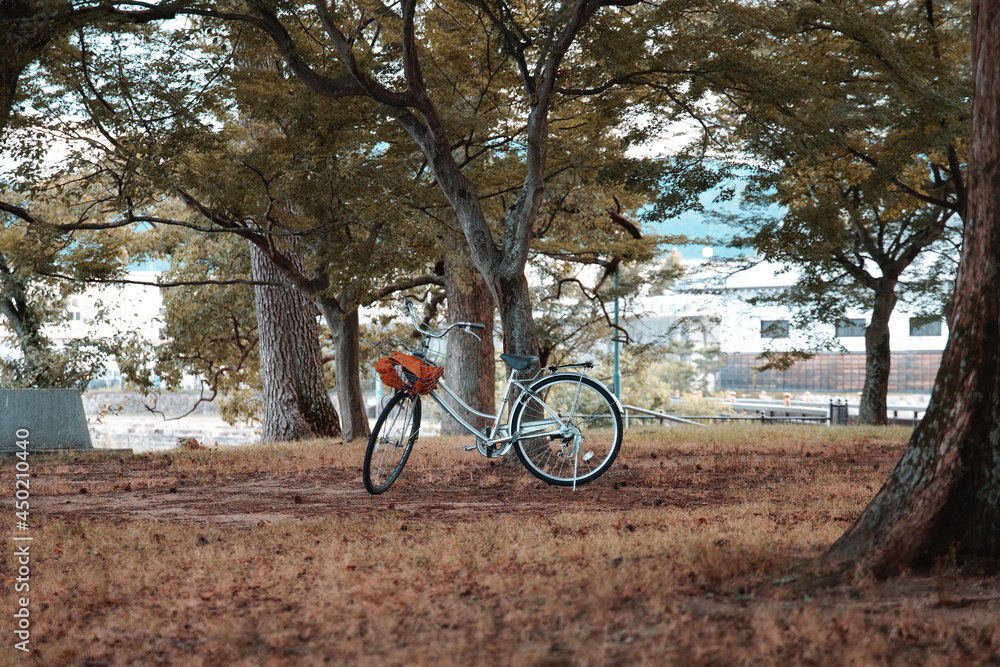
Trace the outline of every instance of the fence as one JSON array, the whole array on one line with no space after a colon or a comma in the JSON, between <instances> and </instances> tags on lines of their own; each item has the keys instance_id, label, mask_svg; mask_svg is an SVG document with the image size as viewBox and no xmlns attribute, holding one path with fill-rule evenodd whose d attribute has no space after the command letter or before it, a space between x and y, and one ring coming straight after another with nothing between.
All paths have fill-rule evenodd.
<instances>
[{"instance_id":1,"label":"fence","mask_svg":"<svg viewBox=\"0 0 1000 667\"><path fill-rule=\"evenodd\" d=\"M822 353L808 360L801 361L784 371L773 370L755 371L761 362L757 354L726 354L723 367L718 372L717 388L722 390L755 391L761 390L824 393L853 393L861 390L864 384L865 370L865 355L861 353ZM888 389L890 393L929 393L933 386L941 359L941 352L900 352L891 354L891 368Z\"/></svg>"},{"instance_id":2,"label":"fence","mask_svg":"<svg viewBox=\"0 0 1000 667\"><path fill-rule=\"evenodd\" d=\"M850 424L850 407L846 401L830 400L828 406L819 406L812 404L794 403L786 406L783 402L771 402L760 400L742 400L737 402L725 402L724 406L744 414L687 415L683 417L630 405L624 405L625 413L625 425L627 429L633 420L678 423L703 426L709 423L713 424L730 422L753 421L763 423L808 423L838 425ZM914 425L919 421L923 408L910 406L890 406L890 423ZM907 418L904 414L912 412L913 419Z\"/></svg>"},{"instance_id":3,"label":"fence","mask_svg":"<svg viewBox=\"0 0 1000 667\"><path fill-rule=\"evenodd\" d=\"M668 413L641 408L631 405L623 405L626 429L632 420L678 423L703 426L707 424L745 421L756 421L762 423L779 423L783 422L845 425L852 422L851 405L841 399L832 399L827 406L799 402L786 405L782 402L744 399L736 402L724 402L726 407L744 414L689 415L682 417ZM897 425L915 426L921 420L926 408L922 406L890 405L887 409L887 418L890 424Z\"/></svg>"}]
</instances>

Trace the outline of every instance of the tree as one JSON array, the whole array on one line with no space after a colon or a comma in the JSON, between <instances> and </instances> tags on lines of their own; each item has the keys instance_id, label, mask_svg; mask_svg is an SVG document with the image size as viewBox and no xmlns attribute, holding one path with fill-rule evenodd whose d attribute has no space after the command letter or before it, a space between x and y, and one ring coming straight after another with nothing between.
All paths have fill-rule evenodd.
<instances>
[{"instance_id":1,"label":"tree","mask_svg":"<svg viewBox=\"0 0 1000 667\"><path fill-rule=\"evenodd\" d=\"M229 125L223 134L192 148L195 154L190 164L180 163L174 174L175 182L183 183L185 201L215 227L243 236L279 270L284 281L297 288L322 314L332 334L335 351L335 372L342 433L345 441L368 435L368 421L359 379L359 307L395 291L442 280L438 275L416 274L415 269L427 263L420 244L399 241L410 233L405 220L389 223L393 216L391 201L371 199L390 176L391 168L385 159L364 160L357 155L340 160L328 146L311 144L309 135L329 120L322 115L302 115L295 107L279 110L281 130L266 138L241 131L241 124ZM208 182L199 177L208 162L213 177ZM293 249L281 241L287 236L297 240ZM337 140L327 134L328 144Z\"/></svg>"},{"instance_id":2,"label":"tree","mask_svg":"<svg viewBox=\"0 0 1000 667\"><path fill-rule=\"evenodd\" d=\"M339 419L331 402L324 376L324 361L318 336L315 307L261 254L253 258L253 247L232 234L207 234L172 226L164 226L135 235L132 246L134 252L171 263L160 279L164 294L162 342L152 350L138 349L118 361L128 382L155 396L159 388L178 389L189 375L200 379L202 394L185 416L193 412L199 403L218 400L220 414L227 422L261 422L263 439L270 441L340 436ZM230 275L252 275L255 279L226 284Z\"/></svg>"},{"instance_id":3,"label":"tree","mask_svg":"<svg viewBox=\"0 0 1000 667\"><path fill-rule=\"evenodd\" d=\"M176 99L189 100L192 74L189 70L163 84L139 86L144 77L121 81L122 68L113 74L116 57L128 50L129 38L97 31L98 38L89 42L86 29L82 28L64 46L62 58L49 58L47 84L57 92L33 97L35 106L52 107L35 120L66 137L81 139L86 148L75 156L59 174L66 184L87 183L90 191L75 208L85 210L79 220L121 211L121 225L134 221L136 208L163 208L134 175L141 159L150 157L148 146L135 150L145 142L154 145L164 129L176 132L189 126L175 119L196 117L207 110L204 102L183 106ZM251 374L252 379L264 379L264 436L270 439L297 439L306 437L340 435L339 424L325 385L314 317L298 303L287 304L298 295L283 293L279 287L262 286L257 313L263 321L264 372ZM258 348L252 308L247 319L231 312L208 346L201 334L211 329L205 325L212 318L203 316L190 326L200 328L197 334L174 325L171 332L178 335L163 349L170 349L178 363L204 376L210 394L204 401L243 385L245 361ZM146 43L160 46L145 63L153 80L178 43L176 33ZM137 383L148 388L148 368L137 360L122 360ZM159 367L177 384L180 378L168 368L175 361L161 357ZM75 103L78 117L85 121L65 121L66 107ZM20 216L35 227L45 223L25 210ZM212 279L203 275L194 277L195 282L212 283ZM107 54L92 48L94 41L106 48ZM275 283L272 270L264 282ZM237 262L224 267L231 271L241 264ZM183 309L167 308L173 316ZM128 93L130 85L143 91ZM31 197L37 208L38 192ZM117 223L98 223L113 228ZM251 337L241 336L240 327ZM73 223L61 225L72 230ZM102 196L96 186L104 186ZM150 37L148 29L141 36Z\"/></svg>"},{"instance_id":4,"label":"tree","mask_svg":"<svg viewBox=\"0 0 1000 667\"><path fill-rule=\"evenodd\" d=\"M596 97L620 84L648 86L653 79L678 72L661 64L619 65L613 75L593 66L607 58L610 42L622 44L628 39L628 54L647 52L652 34L662 29L664 15L655 9L619 15L611 8L635 5L594 0L536 5L516 11L506 6L472 3L423 8L408 0L396 10L385 6L371 12L361 6L318 3L315 14L287 8L288 14L279 14L261 4L251 4L245 14L198 10L199 14L248 23L261 29L272 39L291 71L313 92L333 99L366 98L374 101L403 127L424 155L427 168L451 206L467 240L473 262L481 272L499 308L506 351L533 354L537 349L525 271L534 222L542 197L553 143L552 130L574 127L574 110L594 104L583 97ZM487 165L498 149L519 163L520 183L506 190L513 198L495 212L485 204L488 192L471 178L470 165ZM461 61L436 60L427 40L444 32L466 41ZM471 118L496 109L507 109L506 133L483 132ZM340 65L339 71L321 57L311 56L304 44L321 42ZM468 80L496 82L479 89L489 94L462 96ZM591 20L607 9L602 25L587 32L588 43L577 42ZM622 21L632 23L638 35L620 31ZM582 54L584 60L574 69L566 59ZM669 87L659 82L658 91L670 95ZM560 114L552 115L559 94ZM566 88L556 88L562 72Z\"/></svg>"},{"instance_id":5,"label":"tree","mask_svg":"<svg viewBox=\"0 0 1000 667\"><path fill-rule=\"evenodd\" d=\"M21 214L0 210L0 323L12 336L21 357L0 360L1 382L6 386L48 388L85 388L90 378L99 373L108 357L127 342L123 336L100 339L82 338L58 346L51 336L69 320L66 305L69 299L85 290L87 282L119 278L125 268L126 235L113 230L103 235L93 231L61 232L55 223L42 223L40 219L57 220L75 219L86 206L87 188L76 184L62 185L48 181L42 185L35 201L35 215L29 215L22 207L15 207ZM0 182L0 196L7 196L10 191ZM28 214L31 224L23 219Z\"/></svg>"},{"instance_id":6,"label":"tree","mask_svg":"<svg viewBox=\"0 0 1000 667\"><path fill-rule=\"evenodd\" d=\"M257 284L254 288L260 345L261 373L263 382L265 411L262 436L267 441L306 439L316 437L335 437L341 435L339 418L330 400L324 374L316 318L319 313L300 291L291 285L281 287ZM252 274L257 283L280 282L285 276L262 251L250 243Z\"/></svg>"},{"instance_id":7,"label":"tree","mask_svg":"<svg viewBox=\"0 0 1000 667\"><path fill-rule=\"evenodd\" d=\"M782 304L796 312L795 325L807 330L822 322L832 326L843 323L850 308L872 312L865 330L866 367L859 416L861 423L887 424L886 409L891 357L889 320L900 298L911 298L917 303L930 301L931 307L940 309L928 316L943 317L941 307L951 291L927 258L933 252L948 252L947 242L954 231L949 225L952 212L926 205L913 205L912 197L886 194L876 202L844 197L838 210L794 206L779 220L762 217L745 218L740 225L751 234L733 239L732 245L753 247L758 254L752 261L767 260L802 270L794 286L777 294L763 294L752 299L755 304L771 303ZM765 355L766 363L762 368L787 366L790 359L811 357L812 353L800 354L784 350ZM830 346L830 339L813 342Z\"/></svg>"},{"instance_id":8,"label":"tree","mask_svg":"<svg viewBox=\"0 0 1000 667\"><path fill-rule=\"evenodd\" d=\"M964 2L925 2L780 3L776 5L724 4L718 10L718 25L729 45L711 63L707 76L724 101L718 120L733 127L732 137L739 148L763 163L753 177L756 196L786 208L781 220L755 212L742 220L742 234L734 243L752 246L763 259L801 266L806 279L782 298L832 322L840 318L849 303L870 307L873 313L866 330L866 372L860 419L868 423L884 423L890 365L888 321L903 287L913 280L912 272L953 227L960 226L965 207L964 156L968 117L969 79ZM847 303L834 303L834 294L847 296Z\"/></svg>"},{"instance_id":9,"label":"tree","mask_svg":"<svg viewBox=\"0 0 1000 667\"><path fill-rule=\"evenodd\" d=\"M883 487L854 524L826 553L828 562L859 564L882 576L947 557L999 557L1000 546L1000 443L995 435L1000 431L1000 270L1000 128L1000 3L996 0L972 0L972 48L974 83L968 174L968 204L962 254L951 315L951 332L925 418L916 428L902 458Z\"/></svg>"}]
</instances>

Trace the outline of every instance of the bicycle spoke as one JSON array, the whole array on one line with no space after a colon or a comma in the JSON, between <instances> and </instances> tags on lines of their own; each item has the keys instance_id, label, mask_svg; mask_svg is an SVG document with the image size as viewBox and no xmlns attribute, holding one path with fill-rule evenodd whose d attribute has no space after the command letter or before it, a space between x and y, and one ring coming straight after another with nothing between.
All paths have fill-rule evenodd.
<instances>
[{"instance_id":1,"label":"bicycle spoke","mask_svg":"<svg viewBox=\"0 0 1000 667\"><path fill-rule=\"evenodd\" d=\"M363 469L363 480L368 491L374 495L388 490L401 473L414 443L418 436L420 417L420 403L418 397L399 392L390 399L377 420L372 432L366 452Z\"/></svg>"},{"instance_id":2,"label":"bicycle spoke","mask_svg":"<svg viewBox=\"0 0 1000 667\"><path fill-rule=\"evenodd\" d=\"M517 435L517 452L525 466L534 474L549 483L574 486L585 483L601 475L611 465L621 445L622 433L621 416L613 399L604 387L589 377L570 374L558 374L543 378L532 385L516 408L511 420L511 428Z\"/></svg>"}]
</instances>

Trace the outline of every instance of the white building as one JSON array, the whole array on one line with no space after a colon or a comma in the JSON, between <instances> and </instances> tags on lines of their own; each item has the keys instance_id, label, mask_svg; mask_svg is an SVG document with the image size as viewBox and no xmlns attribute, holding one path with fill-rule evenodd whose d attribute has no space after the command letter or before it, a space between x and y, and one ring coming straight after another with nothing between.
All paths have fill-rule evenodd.
<instances>
[{"instance_id":1,"label":"white building","mask_svg":"<svg viewBox=\"0 0 1000 667\"><path fill-rule=\"evenodd\" d=\"M782 306L752 306L747 300L754 296L785 289L794 283L797 273L774 264L761 264L733 274L725 274L710 268L703 262L688 263L688 276L673 290L662 295L645 297L640 303L640 318L629 323L630 334L638 342L650 342L656 339L681 339L691 342L694 348L717 346L725 356L725 364L711 384L715 390L760 390L831 392L855 392L861 389L864 380L865 328L870 320L870 312L847 311L848 321L841 326L817 325L805 331L793 327L791 312ZM890 341L892 352L891 393L929 392L947 339L947 324L942 320L924 324L900 303L890 319ZM768 371L759 373L751 369L762 364L758 356L767 351L786 351L809 348L817 340L833 340L839 351L820 353L811 360L799 362L786 372Z\"/></svg>"}]
</instances>

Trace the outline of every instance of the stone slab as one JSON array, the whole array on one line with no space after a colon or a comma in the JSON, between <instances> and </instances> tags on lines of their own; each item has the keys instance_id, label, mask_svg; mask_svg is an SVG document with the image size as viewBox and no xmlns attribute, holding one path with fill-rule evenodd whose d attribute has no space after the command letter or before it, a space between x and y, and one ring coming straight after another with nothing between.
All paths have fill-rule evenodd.
<instances>
[{"instance_id":1,"label":"stone slab","mask_svg":"<svg viewBox=\"0 0 1000 667\"><path fill-rule=\"evenodd\" d=\"M18 441L28 441L28 451L93 450L86 417L84 411L80 393L73 389L0 389L0 452L7 453L19 450Z\"/></svg>"}]
</instances>

